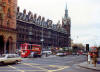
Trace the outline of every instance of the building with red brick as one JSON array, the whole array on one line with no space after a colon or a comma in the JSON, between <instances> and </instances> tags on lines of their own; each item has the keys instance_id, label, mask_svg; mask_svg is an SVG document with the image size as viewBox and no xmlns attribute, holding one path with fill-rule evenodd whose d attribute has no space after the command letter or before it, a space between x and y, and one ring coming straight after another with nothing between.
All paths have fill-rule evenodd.
<instances>
[{"instance_id":1,"label":"building with red brick","mask_svg":"<svg viewBox=\"0 0 100 72\"><path fill-rule=\"evenodd\" d=\"M0 53L14 53L16 49L16 12L17 4L17 0L0 0Z\"/></svg>"}]
</instances>

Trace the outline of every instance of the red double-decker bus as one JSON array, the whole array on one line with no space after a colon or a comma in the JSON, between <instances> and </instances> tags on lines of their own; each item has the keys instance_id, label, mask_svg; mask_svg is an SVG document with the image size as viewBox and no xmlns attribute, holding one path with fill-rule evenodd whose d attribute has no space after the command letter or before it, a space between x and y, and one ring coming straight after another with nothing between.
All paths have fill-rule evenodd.
<instances>
[{"instance_id":1,"label":"red double-decker bus","mask_svg":"<svg viewBox=\"0 0 100 72\"><path fill-rule=\"evenodd\" d=\"M43 50L41 49L41 45L37 45L37 44L28 44L28 43L21 44L21 57L29 57L29 56L33 56L34 55L35 58L36 56L41 57L41 51ZM34 53L34 54L33 53ZM33 54L33 55L32 55Z\"/></svg>"}]
</instances>

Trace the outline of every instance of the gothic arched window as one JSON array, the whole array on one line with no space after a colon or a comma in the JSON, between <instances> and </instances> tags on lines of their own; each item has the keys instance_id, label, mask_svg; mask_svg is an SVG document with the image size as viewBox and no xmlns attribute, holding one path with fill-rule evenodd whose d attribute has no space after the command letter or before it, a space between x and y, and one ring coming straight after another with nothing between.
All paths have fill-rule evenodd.
<instances>
[{"instance_id":1,"label":"gothic arched window","mask_svg":"<svg viewBox=\"0 0 100 72\"><path fill-rule=\"evenodd\" d=\"M11 18L11 11L9 7L8 9L8 13L7 14L8 18Z\"/></svg>"},{"instance_id":2,"label":"gothic arched window","mask_svg":"<svg viewBox=\"0 0 100 72\"><path fill-rule=\"evenodd\" d=\"M10 25L10 21L8 19L7 21L7 27L11 26Z\"/></svg>"}]
</instances>

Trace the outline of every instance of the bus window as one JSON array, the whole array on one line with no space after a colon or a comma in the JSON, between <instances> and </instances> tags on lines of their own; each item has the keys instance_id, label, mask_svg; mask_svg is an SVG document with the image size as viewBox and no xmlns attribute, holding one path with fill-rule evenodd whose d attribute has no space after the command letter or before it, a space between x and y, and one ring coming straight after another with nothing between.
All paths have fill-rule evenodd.
<instances>
[{"instance_id":1,"label":"bus window","mask_svg":"<svg viewBox=\"0 0 100 72\"><path fill-rule=\"evenodd\" d=\"M28 49L30 50L30 45L28 45Z\"/></svg>"},{"instance_id":2,"label":"bus window","mask_svg":"<svg viewBox=\"0 0 100 72\"><path fill-rule=\"evenodd\" d=\"M40 46L32 46L32 48L40 48Z\"/></svg>"},{"instance_id":3,"label":"bus window","mask_svg":"<svg viewBox=\"0 0 100 72\"><path fill-rule=\"evenodd\" d=\"M30 45L30 49L32 50L32 45Z\"/></svg>"},{"instance_id":4,"label":"bus window","mask_svg":"<svg viewBox=\"0 0 100 72\"><path fill-rule=\"evenodd\" d=\"M28 49L31 50L32 50L32 45L28 45Z\"/></svg>"}]
</instances>

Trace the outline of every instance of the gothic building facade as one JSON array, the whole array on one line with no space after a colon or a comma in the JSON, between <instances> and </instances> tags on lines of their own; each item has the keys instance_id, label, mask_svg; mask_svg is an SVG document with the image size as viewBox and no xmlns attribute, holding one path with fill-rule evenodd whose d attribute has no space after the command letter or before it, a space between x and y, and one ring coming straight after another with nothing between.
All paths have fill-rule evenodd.
<instances>
[{"instance_id":1,"label":"gothic building facade","mask_svg":"<svg viewBox=\"0 0 100 72\"><path fill-rule=\"evenodd\" d=\"M16 48L16 12L17 4L17 0L0 0L0 53L14 53Z\"/></svg>"},{"instance_id":2,"label":"gothic building facade","mask_svg":"<svg viewBox=\"0 0 100 72\"><path fill-rule=\"evenodd\" d=\"M17 21L16 19L17 23L17 48L20 49L20 44L22 44L26 42L27 43L33 44L37 44L42 45L43 49L47 49L53 47L70 47L71 44L70 33L71 22L69 17L68 16L68 11L66 7L65 14L65 15L63 19L62 20L62 24L61 24L58 22L57 24L53 24L53 21L49 19L45 20L45 18L40 16L37 16L37 14L34 14L33 16L32 12L28 12L28 13L27 15L26 10L23 10L23 14L21 11L20 13L20 9L18 6L17 11Z\"/></svg>"}]
</instances>

